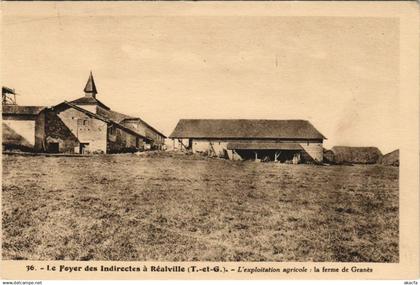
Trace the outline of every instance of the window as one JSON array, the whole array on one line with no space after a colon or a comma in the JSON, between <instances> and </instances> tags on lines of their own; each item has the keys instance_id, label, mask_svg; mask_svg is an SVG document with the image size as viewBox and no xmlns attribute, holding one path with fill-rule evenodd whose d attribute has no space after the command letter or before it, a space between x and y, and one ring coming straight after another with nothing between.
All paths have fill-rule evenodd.
<instances>
[{"instance_id":1,"label":"window","mask_svg":"<svg viewBox=\"0 0 420 285\"><path fill-rule=\"evenodd\" d=\"M87 119L78 119L77 122L78 126L81 127L85 127L89 126L89 120Z\"/></svg>"}]
</instances>

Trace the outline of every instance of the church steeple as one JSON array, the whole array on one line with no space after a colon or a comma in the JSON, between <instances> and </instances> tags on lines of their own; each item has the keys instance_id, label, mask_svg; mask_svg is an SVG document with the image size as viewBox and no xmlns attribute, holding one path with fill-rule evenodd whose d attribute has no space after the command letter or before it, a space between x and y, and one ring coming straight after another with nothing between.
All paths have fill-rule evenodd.
<instances>
[{"instance_id":1,"label":"church steeple","mask_svg":"<svg viewBox=\"0 0 420 285\"><path fill-rule=\"evenodd\" d=\"M95 83L93 77L92 72L90 72L90 75L88 80L84 89L85 95L85 96L90 97L96 98L97 91Z\"/></svg>"}]
</instances>

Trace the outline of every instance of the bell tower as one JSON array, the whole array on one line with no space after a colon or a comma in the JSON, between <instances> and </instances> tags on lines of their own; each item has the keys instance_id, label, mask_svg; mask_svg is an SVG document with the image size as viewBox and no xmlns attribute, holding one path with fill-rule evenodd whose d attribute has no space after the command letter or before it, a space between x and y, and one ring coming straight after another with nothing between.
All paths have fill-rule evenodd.
<instances>
[{"instance_id":1,"label":"bell tower","mask_svg":"<svg viewBox=\"0 0 420 285\"><path fill-rule=\"evenodd\" d=\"M87 97L92 97L96 99L97 91L96 87L92 73L91 71L88 80L84 89L85 95Z\"/></svg>"}]
</instances>

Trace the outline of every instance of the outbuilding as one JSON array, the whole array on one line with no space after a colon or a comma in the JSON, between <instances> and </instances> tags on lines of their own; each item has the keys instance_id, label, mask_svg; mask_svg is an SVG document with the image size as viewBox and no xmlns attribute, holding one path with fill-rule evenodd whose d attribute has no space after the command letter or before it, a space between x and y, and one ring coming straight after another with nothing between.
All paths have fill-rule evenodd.
<instances>
[{"instance_id":1,"label":"outbuilding","mask_svg":"<svg viewBox=\"0 0 420 285\"><path fill-rule=\"evenodd\" d=\"M257 120L235 119L181 119L170 136L173 141L173 149L188 150L194 153L201 153L212 156L224 157L234 160L252 159L257 160L297 163L301 161L309 161L322 162L323 158L323 140L326 139L309 121L303 120Z\"/></svg>"},{"instance_id":2,"label":"outbuilding","mask_svg":"<svg viewBox=\"0 0 420 285\"><path fill-rule=\"evenodd\" d=\"M35 148L38 141L35 137L39 134L39 130L44 126L39 114L46 108L41 106L22 106L9 104L11 105L2 105L2 136L3 138L2 142L3 148L7 150L14 149L25 151L33 150Z\"/></svg>"}]
</instances>

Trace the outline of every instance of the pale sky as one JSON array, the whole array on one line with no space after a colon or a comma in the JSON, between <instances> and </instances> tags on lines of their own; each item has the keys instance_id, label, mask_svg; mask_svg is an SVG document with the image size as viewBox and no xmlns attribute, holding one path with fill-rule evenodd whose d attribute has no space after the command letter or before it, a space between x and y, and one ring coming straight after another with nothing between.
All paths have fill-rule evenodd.
<instances>
[{"instance_id":1,"label":"pale sky","mask_svg":"<svg viewBox=\"0 0 420 285\"><path fill-rule=\"evenodd\" d=\"M168 136L180 118L303 119L310 120L316 128L328 138L324 144L328 148L337 145L366 146L378 146L384 154L398 148L399 112L399 21L393 18L235 16L119 16L117 12L106 16L68 16L58 13L54 15L3 15L1 72L3 85L17 89L19 105L53 105L80 97L91 69L99 92L97 98L116 111L140 117Z\"/></svg>"}]
</instances>

